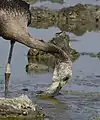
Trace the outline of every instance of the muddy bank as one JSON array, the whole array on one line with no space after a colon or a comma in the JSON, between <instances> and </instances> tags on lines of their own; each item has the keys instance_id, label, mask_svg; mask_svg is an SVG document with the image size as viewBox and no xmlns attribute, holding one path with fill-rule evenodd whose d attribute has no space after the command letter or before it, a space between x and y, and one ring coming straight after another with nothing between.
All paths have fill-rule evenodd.
<instances>
[{"instance_id":1,"label":"muddy bank","mask_svg":"<svg viewBox=\"0 0 100 120\"><path fill-rule=\"evenodd\" d=\"M47 28L53 26L60 28L61 31L71 32L77 35L81 35L85 33L87 31L98 31L100 30L100 26L99 22L100 18L100 6L96 5L92 5L86 4L87 5L78 4L72 7L67 8L63 8L59 10L50 10L46 8L37 8L31 7L31 15L32 13L31 21L31 25L32 27L41 28Z\"/></svg>"}]
</instances>

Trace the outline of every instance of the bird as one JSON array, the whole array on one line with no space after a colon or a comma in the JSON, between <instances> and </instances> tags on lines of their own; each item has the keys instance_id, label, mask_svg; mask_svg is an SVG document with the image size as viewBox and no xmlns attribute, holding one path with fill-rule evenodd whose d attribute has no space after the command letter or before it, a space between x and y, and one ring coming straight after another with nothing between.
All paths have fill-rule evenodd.
<instances>
[{"instance_id":1,"label":"bird","mask_svg":"<svg viewBox=\"0 0 100 120\"><path fill-rule=\"evenodd\" d=\"M6 66L5 67L5 82L6 84L9 80L11 73L11 63L12 55L15 43L17 42L22 44L28 47L36 49L43 51L48 52L54 55L60 56L61 59L68 59L68 55L61 49L55 45L51 43L43 42L35 38L29 34L28 29L29 24L30 26L31 20L31 15L30 8L30 4L29 4L23 0L0 0L0 35L3 39L11 41L10 42L10 48L8 57ZM5 90L6 88L8 86L5 86Z\"/></svg>"}]
</instances>

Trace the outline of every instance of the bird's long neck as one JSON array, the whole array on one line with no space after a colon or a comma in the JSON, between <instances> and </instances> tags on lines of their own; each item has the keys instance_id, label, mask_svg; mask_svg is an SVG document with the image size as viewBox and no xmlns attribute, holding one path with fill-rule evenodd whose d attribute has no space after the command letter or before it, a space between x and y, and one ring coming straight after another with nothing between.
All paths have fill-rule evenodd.
<instances>
[{"instance_id":1,"label":"bird's long neck","mask_svg":"<svg viewBox=\"0 0 100 120\"><path fill-rule=\"evenodd\" d=\"M50 53L53 55L55 55L60 56L58 57L64 60L66 59L66 60L70 59L69 55L66 53L61 49L53 44L44 42L42 42L32 37L28 34L24 34L26 35L21 35L16 41L21 43L31 48L40 50L45 52Z\"/></svg>"}]
</instances>

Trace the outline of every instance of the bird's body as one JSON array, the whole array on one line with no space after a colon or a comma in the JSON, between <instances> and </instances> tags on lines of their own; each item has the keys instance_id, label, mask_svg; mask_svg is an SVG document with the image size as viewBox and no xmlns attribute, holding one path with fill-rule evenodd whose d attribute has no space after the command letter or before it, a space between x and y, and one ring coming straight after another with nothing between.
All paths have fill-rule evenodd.
<instances>
[{"instance_id":1,"label":"bird's body","mask_svg":"<svg viewBox=\"0 0 100 120\"><path fill-rule=\"evenodd\" d=\"M56 53L60 53L60 56L64 57L68 59L67 57L67 53L66 55L63 50L60 49L56 46L52 44L48 43L44 43L38 40L37 40L30 36L30 34L28 32L27 27L30 23L31 19L31 14L29 8L30 6L25 1L21 0L0 0L0 36L1 36L6 39L13 41L19 42L29 47L38 49L43 51L50 52L52 54Z\"/></svg>"},{"instance_id":2,"label":"bird's body","mask_svg":"<svg viewBox=\"0 0 100 120\"><path fill-rule=\"evenodd\" d=\"M30 6L25 1L21 0L0 0L0 36L7 40L9 40L11 41L11 45L9 54L8 61L6 66L5 77L6 84L9 79L10 74L11 74L10 70L10 66L12 54L14 43L17 42L21 43L29 47L33 48L47 52L51 53L51 54L55 55L56 54L54 53L59 54L60 58L68 60L70 60L69 54L66 51L66 53L61 49L55 45L50 43L42 42L32 37L28 32L27 26L30 24L31 20L31 14L29 8ZM8 86L5 86L5 90L7 87Z\"/></svg>"},{"instance_id":3,"label":"bird's body","mask_svg":"<svg viewBox=\"0 0 100 120\"><path fill-rule=\"evenodd\" d=\"M27 25L29 25L31 19L30 14L31 16L29 9L29 4L28 4L25 2L21 0L0 0L0 34L3 38L11 40L15 40L13 39L17 40L17 36L20 36L22 33L23 31L25 35L25 32L27 32Z\"/></svg>"}]
</instances>

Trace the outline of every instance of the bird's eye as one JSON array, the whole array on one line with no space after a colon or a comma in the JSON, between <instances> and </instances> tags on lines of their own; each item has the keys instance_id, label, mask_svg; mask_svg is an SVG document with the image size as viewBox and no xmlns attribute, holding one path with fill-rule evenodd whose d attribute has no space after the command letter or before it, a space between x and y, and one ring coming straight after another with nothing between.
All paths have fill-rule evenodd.
<instances>
[{"instance_id":1,"label":"bird's eye","mask_svg":"<svg viewBox=\"0 0 100 120\"><path fill-rule=\"evenodd\" d=\"M63 78L63 81L65 81L69 79L69 77L67 76Z\"/></svg>"}]
</instances>

